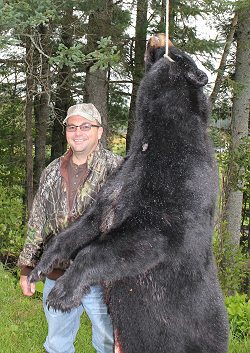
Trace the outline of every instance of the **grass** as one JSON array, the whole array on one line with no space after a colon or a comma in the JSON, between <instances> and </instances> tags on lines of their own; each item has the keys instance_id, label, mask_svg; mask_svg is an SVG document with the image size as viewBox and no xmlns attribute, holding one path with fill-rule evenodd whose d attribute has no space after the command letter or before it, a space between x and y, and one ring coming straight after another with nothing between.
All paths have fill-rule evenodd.
<instances>
[{"instance_id":1,"label":"grass","mask_svg":"<svg viewBox=\"0 0 250 353\"><path fill-rule=\"evenodd\" d=\"M41 298L37 296L30 298L23 296L18 284L13 276L0 265L0 353L44 353L43 345L46 335L47 326L42 307ZM76 353L96 353L91 344L91 325L89 320L84 313L81 322L81 327L78 333L75 344L76 349ZM250 338L241 341L231 338L230 341L229 353L250 353ZM140 353L147 353L145 352L137 352Z\"/></svg>"},{"instance_id":2,"label":"grass","mask_svg":"<svg viewBox=\"0 0 250 353\"><path fill-rule=\"evenodd\" d=\"M242 341L239 341L233 338L230 339L229 349L229 353L249 353L250 351L250 338L246 339Z\"/></svg>"},{"instance_id":3,"label":"grass","mask_svg":"<svg viewBox=\"0 0 250 353\"><path fill-rule=\"evenodd\" d=\"M43 343L46 337L47 325L43 312L41 298L38 296L30 298L23 296L20 289L13 276L12 276L0 266L0 349L0 353L44 353ZM76 352L87 353L96 353L95 349L91 346L91 325L89 320L85 314L83 314L81 322L81 326L75 342Z\"/></svg>"}]
</instances>

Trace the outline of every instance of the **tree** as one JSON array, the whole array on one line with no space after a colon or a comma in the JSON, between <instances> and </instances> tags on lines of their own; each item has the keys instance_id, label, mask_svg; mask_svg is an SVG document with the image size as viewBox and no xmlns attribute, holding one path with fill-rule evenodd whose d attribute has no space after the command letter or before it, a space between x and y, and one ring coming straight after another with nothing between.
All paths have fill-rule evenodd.
<instances>
[{"instance_id":1,"label":"tree","mask_svg":"<svg viewBox=\"0 0 250 353\"><path fill-rule=\"evenodd\" d=\"M108 68L98 69L93 70L93 66L94 62L90 62L86 69L85 92L85 98L86 102L90 102L94 104L100 113L102 117L102 124L104 128L104 133L102 137L102 141L104 146L106 146L107 131L108 125L108 85L107 76ZM98 48L97 45L98 41L100 41L101 37L106 37L111 34L111 29L113 6L113 1L107 0L100 4L97 10L89 15L88 27L87 42L87 52L94 52Z\"/></svg>"},{"instance_id":2,"label":"tree","mask_svg":"<svg viewBox=\"0 0 250 353\"><path fill-rule=\"evenodd\" d=\"M134 127L135 115L135 108L137 93L139 86L140 81L143 75L144 65L144 54L146 46L146 38L148 25L147 22L148 0L137 0L136 25L135 31L134 52L134 61L135 62L131 63L132 67L132 77L133 79L132 90L130 106L128 120L128 126L126 140L126 149L128 150L130 143L132 132Z\"/></svg>"},{"instance_id":3,"label":"tree","mask_svg":"<svg viewBox=\"0 0 250 353\"><path fill-rule=\"evenodd\" d=\"M46 162L46 141L47 127L49 116L50 91L50 71L49 58L51 54L50 47L50 33L49 26L41 24L37 27L37 33L36 38L43 51L39 52L35 47L35 52L33 65L35 65L35 81L36 79L35 88L34 106L35 126L35 148L34 171L34 193L37 190L41 174Z\"/></svg>"},{"instance_id":4,"label":"tree","mask_svg":"<svg viewBox=\"0 0 250 353\"><path fill-rule=\"evenodd\" d=\"M32 153L33 149L33 142L32 133L33 121L32 117L33 111L33 94L34 90L33 67L33 61L34 47L30 40L27 36L26 41L26 66L27 64L26 73L26 104L25 108L26 132L26 199L28 215L30 214L33 201L33 157Z\"/></svg>"},{"instance_id":5,"label":"tree","mask_svg":"<svg viewBox=\"0 0 250 353\"><path fill-rule=\"evenodd\" d=\"M101 112L105 129L108 133L108 146L113 148L119 137L123 142L126 137L128 149L135 116L135 104L138 87L144 71L144 54L147 36L157 32L165 32L165 0L140 0L127 2L107 0L78 1L46 0L7 0L0 10L0 120L2 124L1 139L1 182L4 187L15 185L19 193L26 193L26 200L30 209L33 197L42 169L49 161L58 157L67 149L62 122L70 105L79 102L93 102ZM248 109L247 105L249 82L248 63L249 47L244 44L244 35L249 43L249 33L247 35L249 0L241 0L234 3L230 0L217 1L213 0L182 1L170 0L169 32L171 40L179 48L197 56L210 71L214 70L213 58L221 54L221 62L211 99L213 103L213 116L215 120L233 115L231 131L217 131L220 144L226 135L226 141L230 141L230 155L225 151L223 155L223 174L225 171L225 197L222 204L223 221L221 223L225 230L225 218L235 243L239 247L240 225L245 231L244 240L249 226L249 173L244 172L248 162L246 138ZM201 18L211 18L212 26L218 33L218 38L209 40L199 36L196 25ZM244 195L244 217L240 216L242 200L242 191ZM121 148L114 149L124 152L124 143ZM238 15L241 21L236 28ZM25 192L20 186L26 184ZM135 34L130 33L135 25ZM131 20L136 13L135 23ZM237 56L235 61L236 43L237 45ZM126 31L129 23L131 27Z\"/></svg>"},{"instance_id":6,"label":"tree","mask_svg":"<svg viewBox=\"0 0 250 353\"><path fill-rule=\"evenodd\" d=\"M211 103L214 104L219 92L220 88L221 88L224 76L226 64L230 50L231 47L234 39L236 28L238 20L238 15L239 14L235 13L230 26L229 31L227 35L223 52L221 58L219 67L217 71L218 72L214 86L210 96Z\"/></svg>"},{"instance_id":7,"label":"tree","mask_svg":"<svg viewBox=\"0 0 250 353\"><path fill-rule=\"evenodd\" d=\"M241 181L242 168L237 157L239 157L240 149L248 135L249 113L250 89L250 14L250 6L249 4L238 9L238 26L236 34L237 44L235 75L235 88L233 100L232 115L231 137L230 152L230 162L228 174L227 201L225 207L226 207L225 211L228 228L232 240L234 244L240 245L241 214L242 210L242 201L243 197Z\"/></svg>"},{"instance_id":8,"label":"tree","mask_svg":"<svg viewBox=\"0 0 250 353\"><path fill-rule=\"evenodd\" d=\"M52 110L53 122L51 134L51 154L50 159L51 161L60 156L66 151L67 144L62 123L67 113L67 110L73 102L71 87L72 89L72 70L70 65L64 62L56 68L57 70L55 80L56 87L54 97L54 109ZM68 3L66 9L62 13L62 17L59 21L58 25L60 30L60 44L63 45L66 49L70 49L73 45L73 39L74 25L75 19L73 15L73 6Z\"/></svg>"},{"instance_id":9,"label":"tree","mask_svg":"<svg viewBox=\"0 0 250 353\"><path fill-rule=\"evenodd\" d=\"M102 124L104 128L104 132L102 136L102 143L106 146L108 137L110 133L109 128L109 109L108 105L109 97L109 82L108 78L110 73L111 66L117 62L120 58L117 51L118 46L121 46L122 36L124 31L128 24L129 17L127 11L122 9L119 2L115 3L111 0L100 1L95 2L94 11L90 12L87 33L87 53L93 53L92 58L86 66L85 92L84 99L88 102L92 102L98 109L102 117ZM98 65L98 59L100 60ZM114 42L115 46L112 45Z\"/></svg>"}]
</instances>

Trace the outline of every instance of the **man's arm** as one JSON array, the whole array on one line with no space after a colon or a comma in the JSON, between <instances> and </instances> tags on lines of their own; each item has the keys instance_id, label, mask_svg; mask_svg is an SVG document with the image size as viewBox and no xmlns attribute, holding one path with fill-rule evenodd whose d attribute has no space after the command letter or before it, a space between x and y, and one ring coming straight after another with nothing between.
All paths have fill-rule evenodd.
<instances>
[{"instance_id":1,"label":"man's arm","mask_svg":"<svg viewBox=\"0 0 250 353\"><path fill-rule=\"evenodd\" d=\"M28 283L28 275L36 265L39 259L42 249L43 242L42 233L43 227L45 223L46 216L45 212L44 201L41 194L41 186L39 188L33 202L32 210L28 225L27 237L22 251L19 256L18 265L21 269L20 274L20 284L22 291L25 296L32 296L35 292L35 284ZM41 178L41 182L40 184L44 182L44 174Z\"/></svg>"},{"instance_id":2,"label":"man's arm","mask_svg":"<svg viewBox=\"0 0 250 353\"><path fill-rule=\"evenodd\" d=\"M20 280L20 286L24 295L27 296L32 296L35 292L35 283L30 283L28 280L28 276L32 269L32 268L25 267L21 269Z\"/></svg>"},{"instance_id":3,"label":"man's arm","mask_svg":"<svg viewBox=\"0 0 250 353\"><path fill-rule=\"evenodd\" d=\"M42 278L49 273L62 262L74 259L78 252L83 248L87 246L95 239L99 237L102 214L102 205L97 201L94 205L85 212L80 218L70 225L59 234L51 239L48 246L43 254L39 263L43 263L43 270L41 274L39 264L30 276L30 281L36 281ZM106 151L107 174L112 180L112 175L118 167L122 164L123 158L114 154L109 151ZM99 192L102 193L103 189ZM107 191L107 185L106 187L106 193Z\"/></svg>"}]
</instances>

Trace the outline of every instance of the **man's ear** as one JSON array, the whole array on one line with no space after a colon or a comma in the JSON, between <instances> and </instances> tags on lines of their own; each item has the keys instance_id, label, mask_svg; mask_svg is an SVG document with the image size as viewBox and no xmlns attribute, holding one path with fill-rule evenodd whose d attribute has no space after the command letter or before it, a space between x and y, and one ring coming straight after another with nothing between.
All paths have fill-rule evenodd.
<instances>
[{"instance_id":1,"label":"man's ear","mask_svg":"<svg viewBox=\"0 0 250 353\"><path fill-rule=\"evenodd\" d=\"M203 70L196 69L196 70L189 71L184 74L188 82L192 84L194 87L198 88L206 85L208 81L208 78L205 72L201 71Z\"/></svg>"},{"instance_id":2,"label":"man's ear","mask_svg":"<svg viewBox=\"0 0 250 353\"><path fill-rule=\"evenodd\" d=\"M98 129L98 140L100 140L102 136L103 132L103 127L100 126Z\"/></svg>"}]
</instances>

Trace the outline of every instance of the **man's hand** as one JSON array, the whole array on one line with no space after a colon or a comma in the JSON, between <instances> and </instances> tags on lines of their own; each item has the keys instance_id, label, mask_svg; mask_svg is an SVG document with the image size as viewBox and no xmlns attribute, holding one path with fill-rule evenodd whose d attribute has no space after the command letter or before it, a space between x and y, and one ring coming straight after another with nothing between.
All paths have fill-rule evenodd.
<instances>
[{"instance_id":1,"label":"man's hand","mask_svg":"<svg viewBox=\"0 0 250 353\"><path fill-rule=\"evenodd\" d=\"M21 275L20 278L20 284L22 291L25 296L32 296L35 292L35 283L29 283L27 275Z\"/></svg>"}]
</instances>

